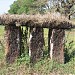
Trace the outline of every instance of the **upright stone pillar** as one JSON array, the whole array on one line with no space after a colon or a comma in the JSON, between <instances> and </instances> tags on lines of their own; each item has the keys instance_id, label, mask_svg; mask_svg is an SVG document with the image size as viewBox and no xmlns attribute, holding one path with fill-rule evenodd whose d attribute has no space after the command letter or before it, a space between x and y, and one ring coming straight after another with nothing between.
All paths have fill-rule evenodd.
<instances>
[{"instance_id":1,"label":"upright stone pillar","mask_svg":"<svg viewBox=\"0 0 75 75\"><path fill-rule=\"evenodd\" d=\"M58 29L53 29L50 41L50 58L56 61L56 62L63 63L64 63L64 37L65 33L64 30L60 29L56 30Z\"/></svg>"},{"instance_id":2,"label":"upright stone pillar","mask_svg":"<svg viewBox=\"0 0 75 75\"><path fill-rule=\"evenodd\" d=\"M31 63L37 62L35 61L39 59L43 56L43 49L44 39L43 32L43 28L30 28L30 37L29 42L30 40L29 51L29 55L31 59Z\"/></svg>"},{"instance_id":3,"label":"upright stone pillar","mask_svg":"<svg viewBox=\"0 0 75 75\"><path fill-rule=\"evenodd\" d=\"M13 63L18 56L19 55L20 45L20 34L19 36L20 32L20 27L16 27L15 25L6 25L5 28L5 38L6 42L5 47L5 51L6 59L7 63Z\"/></svg>"}]
</instances>

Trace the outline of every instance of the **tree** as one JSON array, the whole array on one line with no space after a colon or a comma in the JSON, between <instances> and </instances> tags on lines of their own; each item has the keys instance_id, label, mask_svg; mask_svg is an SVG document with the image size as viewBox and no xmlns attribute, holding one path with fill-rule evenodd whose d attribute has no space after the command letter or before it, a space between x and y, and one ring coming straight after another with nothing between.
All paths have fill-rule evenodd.
<instances>
[{"instance_id":1,"label":"tree","mask_svg":"<svg viewBox=\"0 0 75 75\"><path fill-rule=\"evenodd\" d=\"M18 1L14 1L14 3L10 6L10 10L8 12L12 14L23 14L21 13L34 14L40 12L40 14L43 10L44 12L45 5L47 1L48 0L16 0Z\"/></svg>"},{"instance_id":2,"label":"tree","mask_svg":"<svg viewBox=\"0 0 75 75\"><path fill-rule=\"evenodd\" d=\"M70 18L70 16L75 13L74 9L75 11L74 7L75 3L75 0L66 0L66 2L62 1L61 4L62 8L64 8L64 12L67 17L68 15L69 20Z\"/></svg>"},{"instance_id":3,"label":"tree","mask_svg":"<svg viewBox=\"0 0 75 75\"><path fill-rule=\"evenodd\" d=\"M10 10L8 12L12 14L17 14L28 13L28 12L30 8L29 4L30 6L34 0L16 0L18 1L14 1L14 3L10 6Z\"/></svg>"},{"instance_id":4,"label":"tree","mask_svg":"<svg viewBox=\"0 0 75 75\"><path fill-rule=\"evenodd\" d=\"M75 13L75 11L73 10L75 10L74 6L75 4L75 0L52 0L52 6L50 7L51 13L53 11L57 12L56 11L60 12L60 13L65 15L66 16L70 19L70 16Z\"/></svg>"},{"instance_id":5,"label":"tree","mask_svg":"<svg viewBox=\"0 0 75 75\"><path fill-rule=\"evenodd\" d=\"M17 1L13 1L15 2L10 6L10 10L7 11L12 14L16 14L18 10L20 7L18 6L18 2Z\"/></svg>"}]
</instances>

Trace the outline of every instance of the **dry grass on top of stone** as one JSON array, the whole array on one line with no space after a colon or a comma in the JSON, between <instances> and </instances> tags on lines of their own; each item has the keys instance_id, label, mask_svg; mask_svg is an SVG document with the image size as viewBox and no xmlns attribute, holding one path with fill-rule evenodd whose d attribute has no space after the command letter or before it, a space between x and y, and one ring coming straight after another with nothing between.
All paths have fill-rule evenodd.
<instances>
[{"instance_id":1,"label":"dry grass on top of stone","mask_svg":"<svg viewBox=\"0 0 75 75\"><path fill-rule=\"evenodd\" d=\"M71 27L73 24L73 22L69 21L66 17L58 13L49 13L42 15L40 14L32 15L20 14L22 15L15 14L11 15L13 14L6 14L0 15L0 24L11 25L9 24L14 25L16 24L18 26L25 25L23 26L28 26L39 27L50 28L51 27L52 28L57 27L62 28Z\"/></svg>"}]
</instances>

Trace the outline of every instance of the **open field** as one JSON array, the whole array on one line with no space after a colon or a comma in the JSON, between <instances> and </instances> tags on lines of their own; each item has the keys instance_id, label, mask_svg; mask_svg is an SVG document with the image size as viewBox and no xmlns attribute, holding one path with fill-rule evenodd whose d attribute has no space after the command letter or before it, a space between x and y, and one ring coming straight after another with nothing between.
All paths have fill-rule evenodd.
<instances>
[{"instance_id":1,"label":"open field","mask_svg":"<svg viewBox=\"0 0 75 75\"><path fill-rule=\"evenodd\" d=\"M46 57L42 59L38 62L32 67L30 67L29 58L28 56L22 58L17 60L16 61L14 64L10 65L6 64L5 62L4 47L3 49L4 45L4 37L3 39L4 35L4 27L2 26L0 26L0 40L2 44L0 44L0 75L75 75L75 30L72 30L66 31L65 39L67 40L66 44L65 44L68 50L67 49L68 56L71 55L70 59L68 60L70 61L66 61L68 62L64 64L60 64L50 60L49 57L48 59L46 55ZM47 52L47 38L48 40L47 35L48 29L45 29L44 33L45 41L46 48L45 48ZM74 43L69 44L72 40L73 42Z\"/></svg>"}]
</instances>

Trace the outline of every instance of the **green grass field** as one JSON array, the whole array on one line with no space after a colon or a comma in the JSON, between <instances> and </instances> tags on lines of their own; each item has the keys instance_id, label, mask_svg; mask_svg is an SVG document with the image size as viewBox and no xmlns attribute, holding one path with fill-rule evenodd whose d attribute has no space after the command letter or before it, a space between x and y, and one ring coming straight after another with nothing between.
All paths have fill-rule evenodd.
<instances>
[{"instance_id":1,"label":"green grass field","mask_svg":"<svg viewBox=\"0 0 75 75\"><path fill-rule=\"evenodd\" d=\"M3 43L4 39L4 26L0 26L0 43L1 41L0 46L0 61L3 59L4 55L4 48L2 47L4 47Z\"/></svg>"},{"instance_id":2,"label":"green grass field","mask_svg":"<svg viewBox=\"0 0 75 75\"><path fill-rule=\"evenodd\" d=\"M10 65L6 64L5 61L4 48L2 47L5 47L0 44L0 75L58 75L57 73L59 73L59 75L69 75L73 75L71 74L75 75L75 34L75 30L70 30L72 31L66 31L65 35L65 39L67 39L67 41L66 45L68 50L66 51L68 51L68 55L70 55L73 57L70 57L69 61L65 64L60 64L53 61L46 57L42 59L38 62L32 67L30 67L29 58L28 56L24 57L21 59L15 60L17 61L13 63L15 64ZM0 40L4 46L4 27L2 26L0 26ZM48 37L47 39L48 32L47 34L48 30L49 29L45 29L44 32L45 42L47 47L47 41ZM71 41L74 41L73 43L69 44ZM44 48L47 50L46 48L48 47Z\"/></svg>"}]
</instances>

